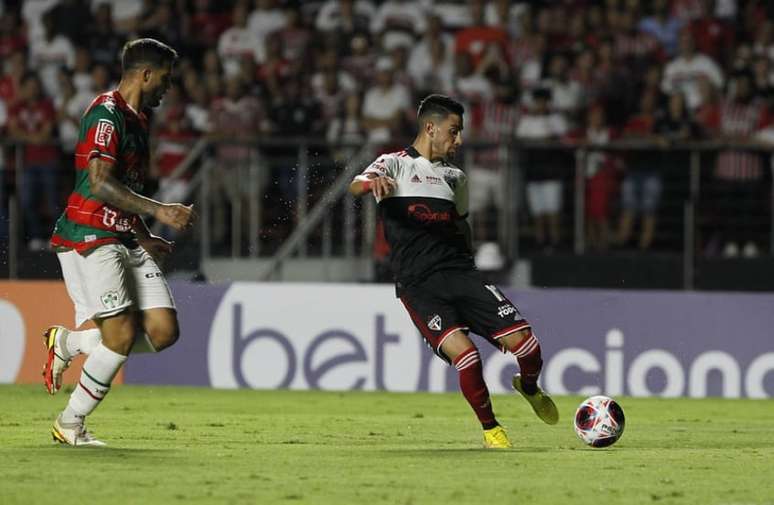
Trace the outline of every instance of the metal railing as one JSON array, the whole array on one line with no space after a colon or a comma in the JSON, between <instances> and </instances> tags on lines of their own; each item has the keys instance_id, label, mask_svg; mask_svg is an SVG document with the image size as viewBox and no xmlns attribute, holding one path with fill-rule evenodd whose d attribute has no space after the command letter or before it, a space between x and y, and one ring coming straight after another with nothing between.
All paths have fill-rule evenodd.
<instances>
[{"instance_id":1,"label":"metal railing","mask_svg":"<svg viewBox=\"0 0 774 505\"><path fill-rule=\"evenodd\" d=\"M373 146L352 145L332 146L322 139L299 138L290 139L218 140L203 138L193 144L184 161L174 171L168 179L188 181L183 200L198 202L200 220L196 232L177 241L196 244L200 262L213 257L269 258L261 274L264 279L274 276L282 264L292 257L367 258L371 256L375 215L372 198L356 202L346 191L349 181L382 151ZM732 149L756 152L769 159L774 149L769 145L708 142L689 142L676 145L621 141L605 144L578 142L515 142L496 146L490 143L468 142L457 161L465 171L476 165L477 153L497 151L497 162L493 168L504 190L503 204L497 208L494 238L509 259L523 256L523 241L531 236L524 203L525 173L521 155L528 149L562 151L575 159L565 169L564 179L571 186L572 204L567 206L563 215L572 228L571 250L576 254L586 253L586 160L590 152L627 153L646 150L667 153L688 153L688 163L679 175L688 182L680 191L680 201L669 202L681 210L671 218L682 224L679 251L683 259L683 287L693 288L703 182L711 168L710 157L720 151ZM17 277L22 233L17 188L10 188L1 204L5 206L8 232L6 257L9 278ZM768 221L767 250L774 255L774 179L769 172L770 164L767 159L765 180L768 184L768 215L760 218ZM227 145L249 148L242 169L236 171L219 157L218 148ZM225 242L214 234L213 211L219 211L222 203L230 209L230 222L226 225ZM4 149L13 156L16 173L24 169L21 145L4 142ZM282 201L277 201L277 173L287 178ZM217 203L216 192L222 190L226 182L233 188L221 204ZM348 159L334 161L332 150L349 148ZM279 219L285 230L281 233L271 229L270 219ZM8 163L0 166L1 181L7 181L2 170L8 170ZM271 155L279 149L285 153L281 156ZM152 228L158 232L162 227L155 223ZM281 219L293 219L291 226Z\"/></svg>"}]
</instances>

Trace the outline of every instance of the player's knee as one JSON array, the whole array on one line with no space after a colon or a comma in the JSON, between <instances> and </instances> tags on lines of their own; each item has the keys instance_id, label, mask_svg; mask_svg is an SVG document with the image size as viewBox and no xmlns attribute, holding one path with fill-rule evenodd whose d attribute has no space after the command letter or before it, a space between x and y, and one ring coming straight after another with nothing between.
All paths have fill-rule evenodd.
<instances>
[{"instance_id":1,"label":"player's knee","mask_svg":"<svg viewBox=\"0 0 774 505\"><path fill-rule=\"evenodd\" d=\"M169 347L175 344L179 338L179 326L176 319L173 319L155 324L151 327L145 329L156 351L160 351Z\"/></svg>"}]
</instances>

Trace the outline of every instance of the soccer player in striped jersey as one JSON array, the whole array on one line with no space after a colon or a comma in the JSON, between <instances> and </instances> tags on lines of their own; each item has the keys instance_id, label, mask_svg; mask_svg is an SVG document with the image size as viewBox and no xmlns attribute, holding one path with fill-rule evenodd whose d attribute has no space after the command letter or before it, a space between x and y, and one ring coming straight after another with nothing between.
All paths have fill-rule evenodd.
<instances>
[{"instance_id":1,"label":"soccer player in striped jersey","mask_svg":"<svg viewBox=\"0 0 774 505\"><path fill-rule=\"evenodd\" d=\"M56 223L51 242L57 253L66 287L75 307L77 327L92 319L97 328L71 332L63 326L50 327L43 335L48 352L44 373L45 386L51 395L61 388L63 372L76 354L87 354L82 373L65 409L55 420L51 432L55 441L74 446L105 446L86 430L84 421L109 392L112 381L132 350L159 351L173 344L178 338L179 330L175 306L157 260L171 251L172 244L152 235L142 217L151 216L177 230L187 229L195 218L192 206L162 203L141 195L150 160L146 108L158 106L169 85L177 52L155 39L138 39L125 44L122 54L122 77L117 89L97 96L82 116L75 156L76 181L65 211Z\"/></svg>"},{"instance_id":2,"label":"soccer player in striped jersey","mask_svg":"<svg viewBox=\"0 0 774 505\"><path fill-rule=\"evenodd\" d=\"M512 448L506 432L496 419L485 382L478 350L469 337L469 331L476 333L504 352L514 354L521 372L513 377L512 384L528 401L537 415L549 425L558 422L558 412L552 400L537 384L542 365L540 345L528 322L497 287L488 283L474 266L467 214L467 180L465 174L449 162L462 142L463 106L449 97L431 94L423 100L418 109L418 134L412 145L401 151L380 156L352 181L349 190L356 197L372 192L376 199L391 252L392 267L396 282L396 292L425 340L438 356L458 369L460 389L482 425L485 448Z\"/></svg>"}]
</instances>

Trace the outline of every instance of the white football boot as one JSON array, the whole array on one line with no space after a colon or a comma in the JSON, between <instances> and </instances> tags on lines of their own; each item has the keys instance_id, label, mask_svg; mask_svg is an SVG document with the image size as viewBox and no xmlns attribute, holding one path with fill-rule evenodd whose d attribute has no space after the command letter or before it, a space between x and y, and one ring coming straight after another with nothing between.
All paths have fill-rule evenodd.
<instances>
[{"instance_id":1,"label":"white football boot","mask_svg":"<svg viewBox=\"0 0 774 505\"><path fill-rule=\"evenodd\" d=\"M83 423L66 424L61 422L61 414L55 420L51 429L51 433L54 441L59 443L76 447L103 447L107 445L103 441L98 440L89 433Z\"/></svg>"},{"instance_id":2,"label":"white football boot","mask_svg":"<svg viewBox=\"0 0 774 505\"><path fill-rule=\"evenodd\" d=\"M43 374L45 386L49 394L54 395L61 389L63 372L70 366L71 360L66 347L66 340L69 333L69 330L62 326L51 326L44 332L43 336L47 351L47 359L43 370Z\"/></svg>"}]
</instances>

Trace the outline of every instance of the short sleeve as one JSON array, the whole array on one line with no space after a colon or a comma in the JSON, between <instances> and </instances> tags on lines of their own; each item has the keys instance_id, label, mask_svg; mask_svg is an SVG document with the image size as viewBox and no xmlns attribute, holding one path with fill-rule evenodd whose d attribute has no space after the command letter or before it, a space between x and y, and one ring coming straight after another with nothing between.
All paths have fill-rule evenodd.
<instances>
[{"instance_id":1,"label":"short sleeve","mask_svg":"<svg viewBox=\"0 0 774 505\"><path fill-rule=\"evenodd\" d=\"M85 146L84 152L88 153L87 157L89 161L94 158L100 158L113 163L117 160L120 142L119 133L119 117L112 102L105 102L92 108L82 119L81 136L80 140Z\"/></svg>"},{"instance_id":2,"label":"short sleeve","mask_svg":"<svg viewBox=\"0 0 774 505\"><path fill-rule=\"evenodd\" d=\"M387 155L382 155L369 165L363 172L363 174L374 174L380 176L387 176L395 178L396 174L395 166L396 162L395 158Z\"/></svg>"}]
</instances>

